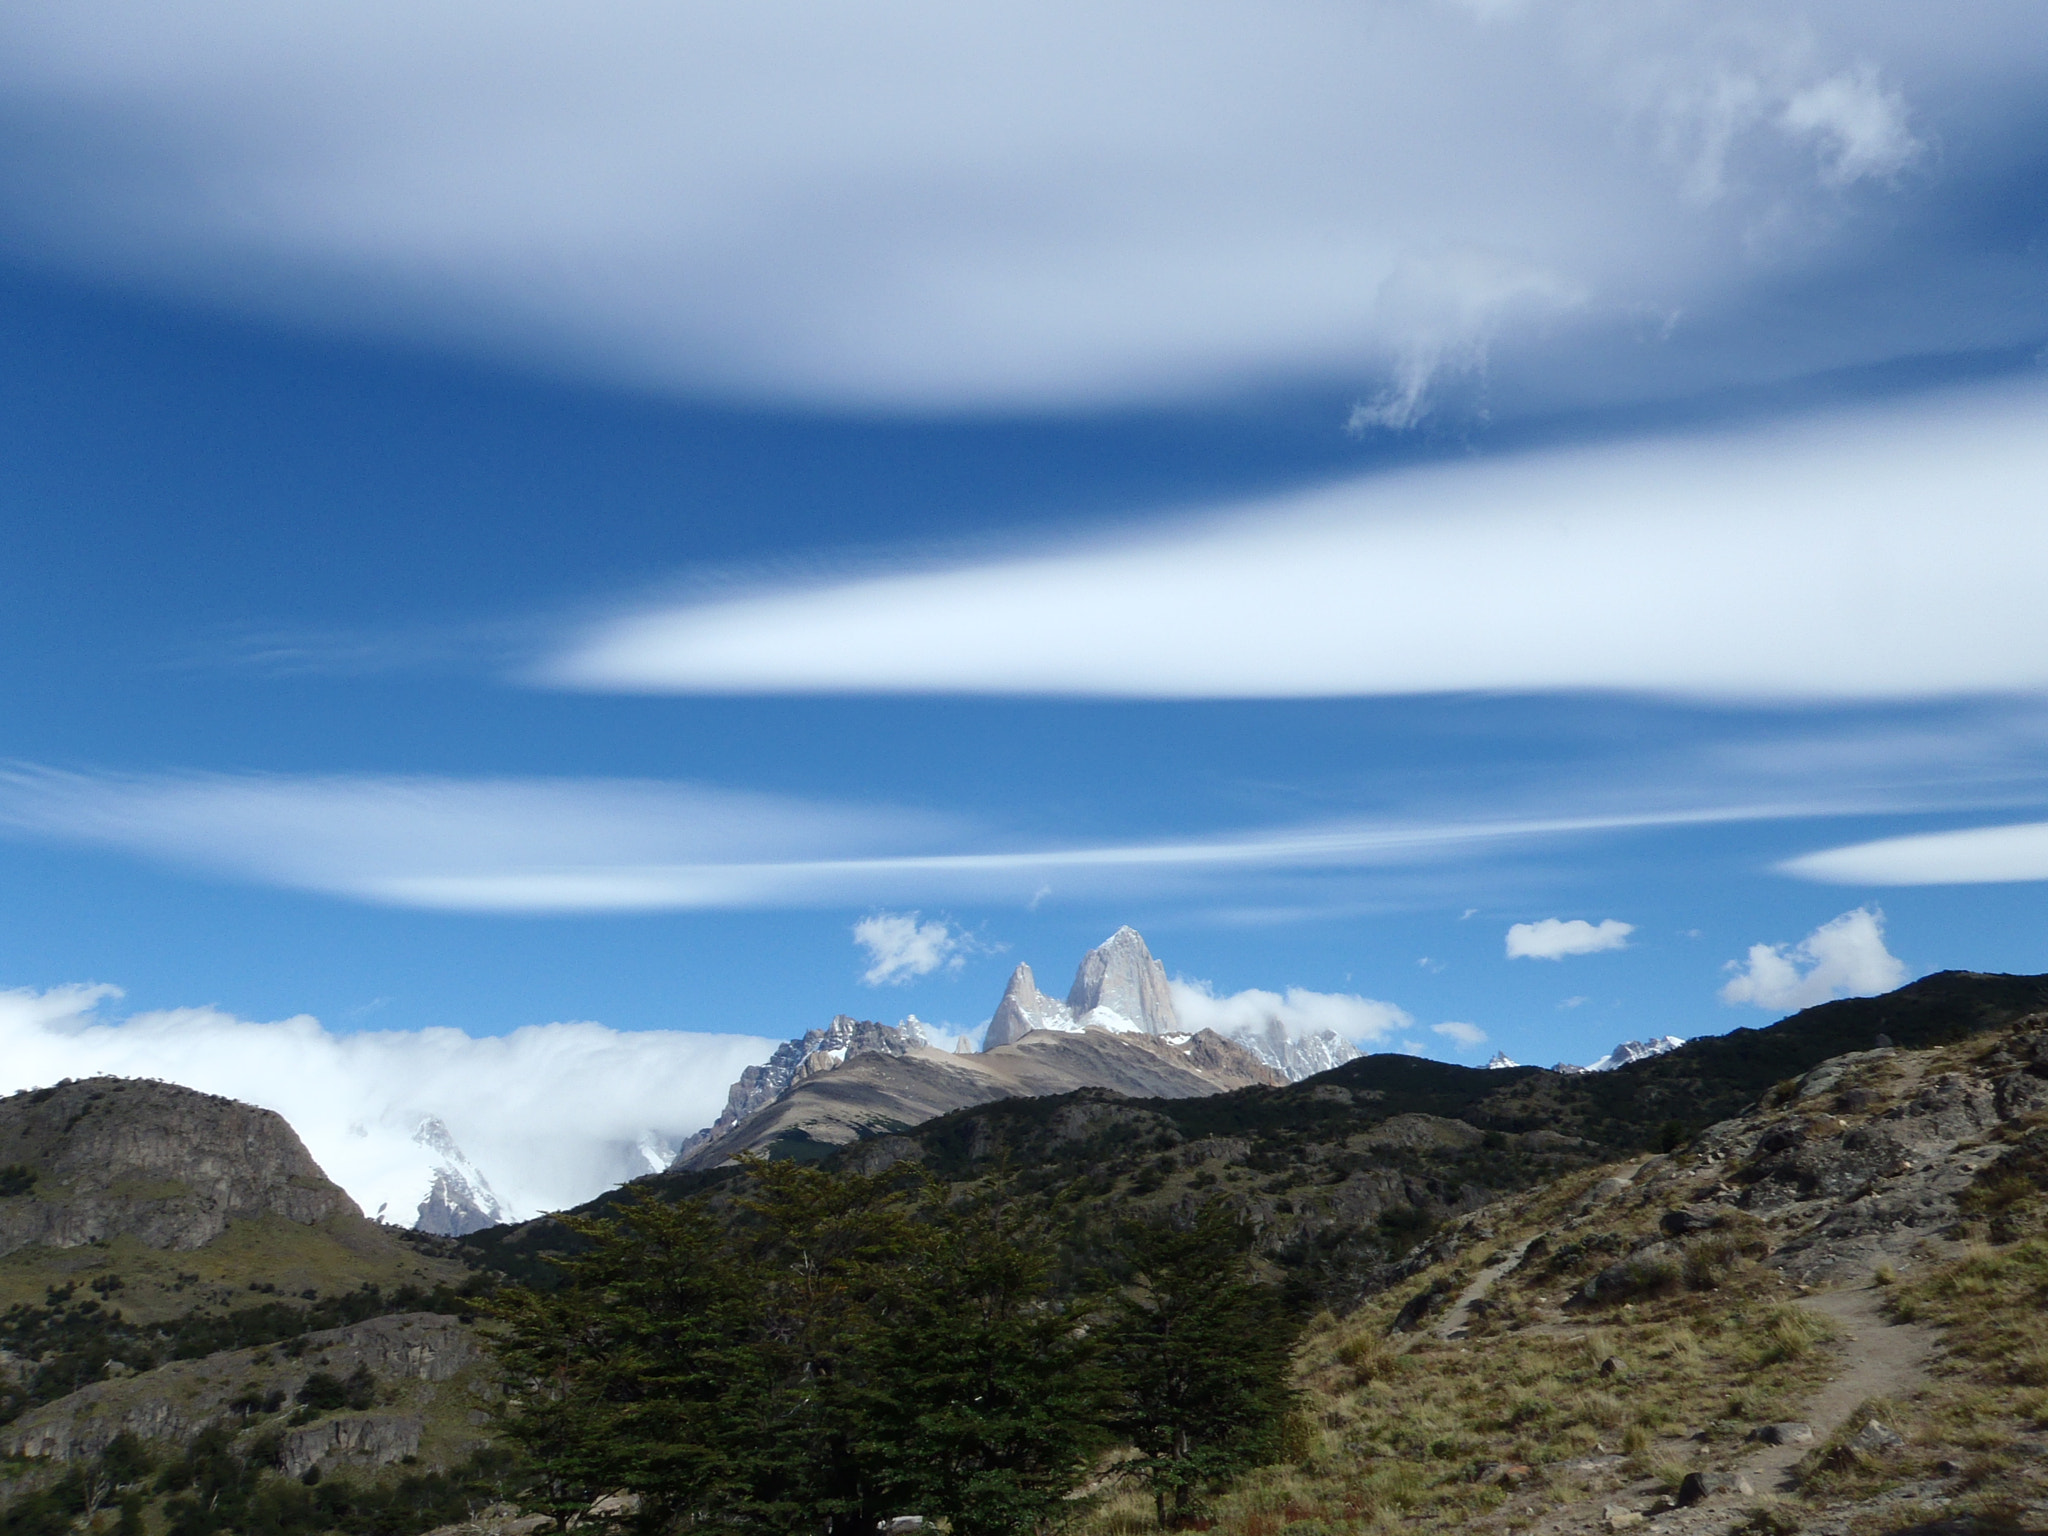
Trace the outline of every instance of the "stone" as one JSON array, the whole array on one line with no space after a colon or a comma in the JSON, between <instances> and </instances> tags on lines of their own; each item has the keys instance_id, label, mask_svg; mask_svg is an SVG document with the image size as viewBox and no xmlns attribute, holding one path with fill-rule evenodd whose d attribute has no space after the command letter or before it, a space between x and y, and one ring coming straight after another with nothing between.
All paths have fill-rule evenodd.
<instances>
[{"instance_id":1,"label":"stone","mask_svg":"<svg viewBox=\"0 0 2048 1536\"><path fill-rule=\"evenodd\" d=\"M1851 1448L1866 1455L1879 1455L1891 1452L1904 1445L1904 1437L1879 1421L1872 1419L1847 1442Z\"/></svg>"},{"instance_id":2,"label":"stone","mask_svg":"<svg viewBox=\"0 0 2048 1536\"><path fill-rule=\"evenodd\" d=\"M1610 1356L1601 1361L1599 1368L1599 1374L1604 1377L1614 1378L1625 1377L1627 1373L1627 1369L1623 1361L1618 1357Z\"/></svg>"},{"instance_id":3,"label":"stone","mask_svg":"<svg viewBox=\"0 0 2048 1536\"><path fill-rule=\"evenodd\" d=\"M1715 1213L1696 1207L1683 1207L1667 1212L1660 1220L1660 1228L1667 1237L1679 1237L1716 1228L1721 1224L1721 1217Z\"/></svg>"},{"instance_id":4,"label":"stone","mask_svg":"<svg viewBox=\"0 0 2048 1536\"><path fill-rule=\"evenodd\" d=\"M1693 1507L1711 1498L1733 1495L1747 1496L1754 1494L1754 1486L1743 1473L1709 1472L1694 1471L1686 1474L1676 1495L1679 1507Z\"/></svg>"},{"instance_id":5,"label":"stone","mask_svg":"<svg viewBox=\"0 0 2048 1536\"><path fill-rule=\"evenodd\" d=\"M1752 1431L1748 1438L1769 1445L1785 1445L1810 1443L1815 1437L1809 1424L1793 1421L1787 1421L1760 1426Z\"/></svg>"},{"instance_id":6,"label":"stone","mask_svg":"<svg viewBox=\"0 0 2048 1536\"><path fill-rule=\"evenodd\" d=\"M1606 1506L1603 1512L1603 1521L1607 1529L1611 1531L1641 1524L1645 1518L1640 1512L1618 1505L1611 1504Z\"/></svg>"}]
</instances>

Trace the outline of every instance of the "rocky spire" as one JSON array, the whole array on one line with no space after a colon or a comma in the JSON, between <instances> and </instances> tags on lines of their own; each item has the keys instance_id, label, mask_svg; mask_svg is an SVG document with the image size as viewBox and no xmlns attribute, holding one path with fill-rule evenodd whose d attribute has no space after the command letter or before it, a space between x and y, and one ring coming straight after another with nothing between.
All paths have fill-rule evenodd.
<instances>
[{"instance_id":1,"label":"rocky spire","mask_svg":"<svg viewBox=\"0 0 2048 1536\"><path fill-rule=\"evenodd\" d=\"M1081 1023L1117 1029L1118 1024L1108 1019L1090 1019L1099 1010L1116 1016L1124 1027L1155 1035L1184 1033L1174 1007L1164 969L1134 928L1120 927L1107 941L1083 958L1067 1000L1067 1008Z\"/></svg>"},{"instance_id":2,"label":"rocky spire","mask_svg":"<svg viewBox=\"0 0 2048 1536\"><path fill-rule=\"evenodd\" d=\"M1070 1030L1075 1027L1065 1005L1040 993L1029 965L1020 963L1013 973L988 1028L983 1045L984 1051L1011 1044L1033 1029L1053 1028Z\"/></svg>"}]
</instances>

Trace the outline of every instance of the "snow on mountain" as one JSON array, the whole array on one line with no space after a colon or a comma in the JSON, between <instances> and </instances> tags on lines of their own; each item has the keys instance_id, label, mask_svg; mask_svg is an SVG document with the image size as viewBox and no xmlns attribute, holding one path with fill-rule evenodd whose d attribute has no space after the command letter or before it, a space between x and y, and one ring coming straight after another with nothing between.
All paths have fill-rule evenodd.
<instances>
[{"instance_id":1,"label":"snow on mountain","mask_svg":"<svg viewBox=\"0 0 2048 1536\"><path fill-rule=\"evenodd\" d=\"M1262 1026L1245 1026L1219 1031L1293 1083L1356 1059L1362 1054L1352 1042L1333 1030L1323 1029L1295 1035L1283 1021L1273 1017Z\"/></svg>"},{"instance_id":2,"label":"snow on mountain","mask_svg":"<svg viewBox=\"0 0 2048 1536\"><path fill-rule=\"evenodd\" d=\"M766 1064L747 1067L729 1090L727 1104L714 1123L676 1144L662 1168L680 1165L694 1152L760 1110L781 1099L797 1082L841 1064L853 1055L871 1052L898 1055L932 1043L923 1023L912 1014L896 1027L837 1014L825 1030L813 1029L778 1046Z\"/></svg>"},{"instance_id":3,"label":"snow on mountain","mask_svg":"<svg viewBox=\"0 0 2048 1536\"><path fill-rule=\"evenodd\" d=\"M422 1120L412 1139L436 1158L428 1191L419 1203L415 1229L443 1236L459 1236L507 1221L512 1215L492 1189L486 1176L471 1163L442 1121L432 1115Z\"/></svg>"},{"instance_id":4,"label":"snow on mountain","mask_svg":"<svg viewBox=\"0 0 2048 1536\"><path fill-rule=\"evenodd\" d=\"M1684 1038L1669 1035L1643 1040L1622 1042L1606 1055L1589 1064L1586 1070L1593 1072L1608 1071L1669 1052L1685 1044Z\"/></svg>"},{"instance_id":5,"label":"snow on mountain","mask_svg":"<svg viewBox=\"0 0 2048 1536\"><path fill-rule=\"evenodd\" d=\"M1685 1039L1676 1036L1666 1035L1645 1040L1627 1041L1618 1045L1606 1055L1585 1066L1559 1062L1552 1070L1562 1074L1571 1075L1587 1072L1604 1072L1664 1054L1685 1044Z\"/></svg>"},{"instance_id":6,"label":"snow on mountain","mask_svg":"<svg viewBox=\"0 0 2048 1536\"><path fill-rule=\"evenodd\" d=\"M1521 1064L1512 1059L1504 1052L1496 1052L1493 1056L1485 1065L1486 1069L1495 1070L1518 1068Z\"/></svg>"},{"instance_id":7,"label":"snow on mountain","mask_svg":"<svg viewBox=\"0 0 2048 1536\"><path fill-rule=\"evenodd\" d=\"M1177 1016L1164 970L1136 931L1126 926L1084 957L1064 1003L1040 992L1029 964L1020 964L1014 972L984 1038L983 1050L1013 1044L1033 1029L1075 1032L1089 1028L1162 1036L1186 1033Z\"/></svg>"}]
</instances>

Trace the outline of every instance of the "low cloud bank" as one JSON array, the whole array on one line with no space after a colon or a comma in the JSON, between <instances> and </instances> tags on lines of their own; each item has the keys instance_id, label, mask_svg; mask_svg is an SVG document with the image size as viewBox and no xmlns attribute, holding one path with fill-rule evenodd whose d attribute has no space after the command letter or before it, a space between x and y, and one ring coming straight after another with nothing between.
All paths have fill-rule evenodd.
<instances>
[{"instance_id":1,"label":"low cloud bank","mask_svg":"<svg viewBox=\"0 0 2048 1536\"><path fill-rule=\"evenodd\" d=\"M1633 925L1613 919L1604 920L1596 925L1581 919L1546 918L1532 923L1518 923L1511 926L1506 934L1505 951L1507 958L1561 959L1565 957L1627 948L1627 937L1635 930Z\"/></svg>"},{"instance_id":2,"label":"low cloud bank","mask_svg":"<svg viewBox=\"0 0 2048 1536\"><path fill-rule=\"evenodd\" d=\"M309 1016L257 1023L204 1007L116 1016L117 987L68 986L0 992L0 1093L96 1075L156 1078L274 1109L292 1124L319 1163L366 1211L411 1226L435 1159L412 1139L424 1117L437 1116L518 1217L572 1205L665 1162L674 1142L712 1121L742 1068L766 1060L775 1042L753 1037L664 1031L626 1032L587 1022L534 1024L497 1037L474 1037L452 1028L336 1034Z\"/></svg>"},{"instance_id":3,"label":"low cloud bank","mask_svg":"<svg viewBox=\"0 0 2048 1536\"><path fill-rule=\"evenodd\" d=\"M1888 951L1884 940L1883 913L1878 909L1858 908L1827 921L1795 945L1752 944L1745 961L1730 961L1726 968L1736 974L1721 989L1720 998L1728 1004L1747 1004L1774 1011L1792 1011L1841 997L1875 995L1898 988L1910 978L1907 966Z\"/></svg>"},{"instance_id":4,"label":"low cloud bank","mask_svg":"<svg viewBox=\"0 0 2048 1536\"><path fill-rule=\"evenodd\" d=\"M1218 997L1208 982L1176 979L1170 983L1173 1002L1181 1022L1192 1030L1213 1029L1222 1034L1265 1030L1276 1020L1294 1040L1328 1029L1358 1045L1380 1042L1396 1032L1413 1027L1413 1018L1397 1005L1352 994L1322 993L1292 986L1283 994L1254 988Z\"/></svg>"}]
</instances>

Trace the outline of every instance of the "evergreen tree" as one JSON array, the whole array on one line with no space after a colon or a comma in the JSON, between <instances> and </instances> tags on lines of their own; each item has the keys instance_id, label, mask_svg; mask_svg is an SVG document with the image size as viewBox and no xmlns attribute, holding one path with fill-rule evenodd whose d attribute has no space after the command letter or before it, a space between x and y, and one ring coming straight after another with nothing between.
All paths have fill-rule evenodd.
<instances>
[{"instance_id":1,"label":"evergreen tree","mask_svg":"<svg viewBox=\"0 0 2048 1536\"><path fill-rule=\"evenodd\" d=\"M1197 1516L1205 1499L1250 1468L1277 1460L1285 1417L1295 1402L1290 1361L1300 1325L1287 1311L1276 1288L1258 1281L1251 1268L1252 1230L1220 1202L1210 1202L1186 1229L1133 1222L1119 1231L1119 1246L1130 1269L1129 1283L1116 1294L1109 1325L1110 1352L1124 1395L1116 1426L1140 1455L1128 1468L1151 1488L1161 1525L1184 1525Z\"/></svg>"}]
</instances>

